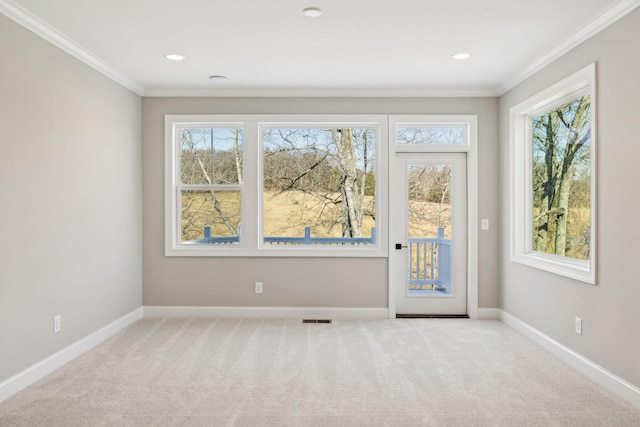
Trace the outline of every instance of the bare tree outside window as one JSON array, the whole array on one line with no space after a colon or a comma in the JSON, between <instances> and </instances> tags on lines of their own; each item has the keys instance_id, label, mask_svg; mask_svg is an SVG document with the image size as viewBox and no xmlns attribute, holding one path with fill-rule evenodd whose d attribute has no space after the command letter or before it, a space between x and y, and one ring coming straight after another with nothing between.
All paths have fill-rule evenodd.
<instances>
[{"instance_id":1,"label":"bare tree outside window","mask_svg":"<svg viewBox=\"0 0 640 427\"><path fill-rule=\"evenodd\" d=\"M242 155L242 128L214 128L186 127L180 130L181 153L180 157L181 197L182 241L190 241L204 238L204 228L209 226L212 236L239 236L241 215L240 202L241 197L238 188L243 182Z\"/></svg>"},{"instance_id":2,"label":"bare tree outside window","mask_svg":"<svg viewBox=\"0 0 640 427\"><path fill-rule=\"evenodd\" d=\"M286 128L275 127L263 129L263 232L265 237L276 236L302 236L306 227L310 227L313 237L341 237L350 238L371 236L371 228L375 226L376 213L375 192L376 129L360 128Z\"/></svg>"},{"instance_id":3,"label":"bare tree outside window","mask_svg":"<svg viewBox=\"0 0 640 427\"><path fill-rule=\"evenodd\" d=\"M461 145L465 144L466 129L465 125L439 125L411 127L398 127L396 134L396 143L403 145Z\"/></svg>"},{"instance_id":4,"label":"bare tree outside window","mask_svg":"<svg viewBox=\"0 0 640 427\"><path fill-rule=\"evenodd\" d=\"M409 222L409 237L419 237L436 236L438 227L446 229L446 236L450 238L451 232L450 228L451 222L451 165L441 164L417 164L409 166L408 182Z\"/></svg>"},{"instance_id":5,"label":"bare tree outside window","mask_svg":"<svg viewBox=\"0 0 640 427\"><path fill-rule=\"evenodd\" d=\"M591 211L591 96L585 95L531 118L533 159L533 250L579 259L589 260Z\"/></svg>"},{"instance_id":6,"label":"bare tree outside window","mask_svg":"<svg viewBox=\"0 0 640 427\"><path fill-rule=\"evenodd\" d=\"M595 86L596 78L596 64L592 63L513 106L509 109L510 117L510 143L511 261L519 263L591 284L596 284L597 238L597 193L596 178L597 148L596 115L597 103Z\"/></svg>"}]
</instances>

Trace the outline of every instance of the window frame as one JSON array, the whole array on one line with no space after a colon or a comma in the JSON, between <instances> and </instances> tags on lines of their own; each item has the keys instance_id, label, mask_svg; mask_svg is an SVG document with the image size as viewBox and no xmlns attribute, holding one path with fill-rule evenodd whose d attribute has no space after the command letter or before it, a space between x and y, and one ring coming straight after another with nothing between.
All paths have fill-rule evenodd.
<instances>
[{"instance_id":1,"label":"window frame","mask_svg":"<svg viewBox=\"0 0 640 427\"><path fill-rule=\"evenodd\" d=\"M596 284L597 236L597 201L596 197L597 133L596 64L590 65L510 108L510 224L511 242L510 261L515 262L591 284ZM589 260L584 260L545 253L533 250L533 144L531 118L544 113L570 100L586 94L591 95L590 188L590 223Z\"/></svg>"},{"instance_id":2,"label":"window frame","mask_svg":"<svg viewBox=\"0 0 640 427\"><path fill-rule=\"evenodd\" d=\"M165 115L165 256L186 256L259 257L263 256L290 257L386 257L388 252L387 205L388 159L381 153L386 153L388 142L388 115L213 115L207 115ZM369 246L332 246L298 245L291 247L265 245L262 233L263 221L262 217L263 157L261 130L266 127L328 127L339 125L343 127L347 126L375 127L377 131L376 162L376 244ZM181 210L179 202L178 164L180 160L179 144L176 139L178 125L184 127L189 125L219 127L223 125L243 128L243 182L241 186L241 213L242 235L238 244L229 245L183 244L180 240L180 226Z\"/></svg>"},{"instance_id":3,"label":"window frame","mask_svg":"<svg viewBox=\"0 0 640 427\"><path fill-rule=\"evenodd\" d=\"M174 165L175 175L174 183L175 187L175 200L176 212L179 212L182 205L183 191L196 191L239 192L241 197L243 192L244 182L220 184L206 184L202 183L198 184L186 184L182 182L182 164L179 160L183 158L181 144L179 140L179 135L182 129L188 128L217 129L228 129L235 128L242 129L242 123L219 122L215 123L189 123L184 123L174 124L173 134L174 140L174 145L173 147L175 159ZM176 219L174 226L175 226L174 236L176 244L181 241L181 234L182 228ZM239 234L240 241L237 243L229 243L229 245L237 246L242 243L242 236ZM242 202L239 209L242 214ZM215 155L212 154L212 160L215 160ZM242 147L241 156L244 151L244 147Z\"/></svg>"}]
</instances>

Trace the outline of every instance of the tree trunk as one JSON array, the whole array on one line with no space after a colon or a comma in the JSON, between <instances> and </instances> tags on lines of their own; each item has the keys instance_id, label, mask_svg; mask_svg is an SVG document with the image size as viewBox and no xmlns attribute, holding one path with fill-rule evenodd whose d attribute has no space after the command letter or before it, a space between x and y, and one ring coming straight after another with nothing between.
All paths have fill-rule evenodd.
<instances>
[{"instance_id":1,"label":"tree trunk","mask_svg":"<svg viewBox=\"0 0 640 427\"><path fill-rule=\"evenodd\" d=\"M354 140L351 129L344 129L340 130L334 129L332 135L337 147L338 161L341 174L341 186L340 190L342 198L342 237L361 237L362 233L362 224L363 198L358 190L356 156Z\"/></svg>"},{"instance_id":2,"label":"tree trunk","mask_svg":"<svg viewBox=\"0 0 640 427\"><path fill-rule=\"evenodd\" d=\"M540 252L546 252L549 238L549 216L547 212L552 209L556 188L556 178L554 172L555 134L559 120L553 120L553 115L550 114L544 125L546 129L545 150L545 156L544 160L545 172L542 187L542 193L540 203L539 221L537 234L534 236L533 249Z\"/></svg>"},{"instance_id":3,"label":"tree trunk","mask_svg":"<svg viewBox=\"0 0 640 427\"><path fill-rule=\"evenodd\" d=\"M234 138L234 142L233 146L235 158L235 163L237 176L238 184L242 184L243 180L241 156L241 153L239 145L239 129L235 129Z\"/></svg>"},{"instance_id":4,"label":"tree trunk","mask_svg":"<svg viewBox=\"0 0 640 427\"><path fill-rule=\"evenodd\" d=\"M555 253L559 255L565 255L566 248L567 234L569 199L571 183L571 166L568 171L562 174L559 186L558 195L558 210L562 213L557 216L555 243Z\"/></svg>"},{"instance_id":5,"label":"tree trunk","mask_svg":"<svg viewBox=\"0 0 640 427\"><path fill-rule=\"evenodd\" d=\"M569 208L569 200L571 192L571 181L573 177L574 169L573 164L577 154L585 145L590 138L590 129L587 129L585 133L581 134L574 129L582 129L589 105L589 98L583 97L573 118L571 123L567 123L561 110L557 111L558 116L568 129L573 130L570 134L565 148L560 171L560 176L557 193L558 193L558 202L557 207L563 213L557 216L556 226L555 247L555 254L566 256L567 231Z\"/></svg>"}]
</instances>

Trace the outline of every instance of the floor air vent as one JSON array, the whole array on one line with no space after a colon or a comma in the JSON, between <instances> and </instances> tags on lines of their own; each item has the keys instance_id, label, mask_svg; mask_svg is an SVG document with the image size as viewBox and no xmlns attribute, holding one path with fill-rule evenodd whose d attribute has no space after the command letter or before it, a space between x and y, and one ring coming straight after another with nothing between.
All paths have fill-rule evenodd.
<instances>
[{"instance_id":1,"label":"floor air vent","mask_svg":"<svg viewBox=\"0 0 640 427\"><path fill-rule=\"evenodd\" d=\"M322 323L327 324L332 323L332 320L330 319L304 319L303 318L302 323Z\"/></svg>"}]
</instances>

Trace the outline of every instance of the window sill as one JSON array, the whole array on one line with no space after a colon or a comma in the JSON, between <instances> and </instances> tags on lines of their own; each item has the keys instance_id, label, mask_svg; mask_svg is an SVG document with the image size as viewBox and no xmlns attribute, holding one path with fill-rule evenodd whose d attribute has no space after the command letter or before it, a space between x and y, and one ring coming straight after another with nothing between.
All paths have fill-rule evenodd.
<instances>
[{"instance_id":1,"label":"window sill","mask_svg":"<svg viewBox=\"0 0 640 427\"><path fill-rule=\"evenodd\" d=\"M595 270L592 261L587 261L574 259L553 255L536 252L528 253L512 253L510 258L512 262L521 264L536 268L559 275L587 283L596 285L596 281Z\"/></svg>"},{"instance_id":2,"label":"window sill","mask_svg":"<svg viewBox=\"0 0 640 427\"><path fill-rule=\"evenodd\" d=\"M318 249L310 247L296 247L295 249L275 248L248 248L238 245L218 248L205 245L200 246L190 245L166 248L165 257L290 257L343 258L386 258L389 254L380 248L360 249L355 250L350 248Z\"/></svg>"}]
</instances>

